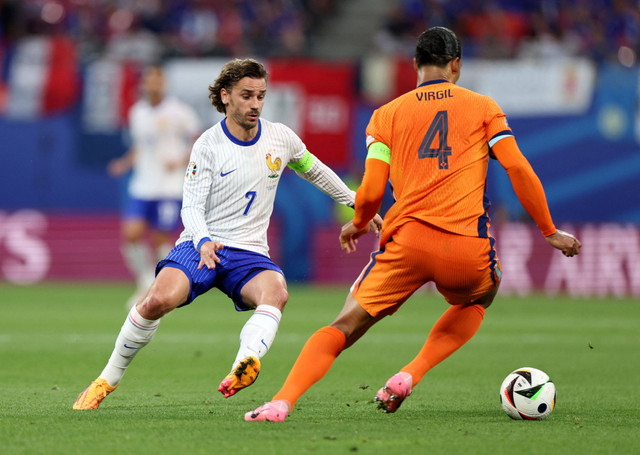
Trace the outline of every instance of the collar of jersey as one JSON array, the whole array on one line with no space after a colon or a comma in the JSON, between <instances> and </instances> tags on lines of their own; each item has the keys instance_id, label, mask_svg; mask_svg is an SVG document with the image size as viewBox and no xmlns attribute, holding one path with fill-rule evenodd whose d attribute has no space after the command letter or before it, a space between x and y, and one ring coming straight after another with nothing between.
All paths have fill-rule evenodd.
<instances>
[{"instance_id":1,"label":"collar of jersey","mask_svg":"<svg viewBox=\"0 0 640 455\"><path fill-rule=\"evenodd\" d=\"M261 135L261 122L259 119L258 127L258 131L255 137L248 141L243 141L238 139L232 135L229 131L226 126L226 121L227 117L225 117L221 123L223 131L230 141L231 140L234 144L241 146L250 146L255 144L259 139Z\"/></svg>"},{"instance_id":2,"label":"collar of jersey","mask_svg":"<svg viewBox=\"0 0 640 455\"><path fill-rule=\"evenodd\" d=\"M429 85L437 84L442 83L450 83L450 81L442 79L443 80L433 80L425 82L424 83L419 85L418 87L423 87Z\"/></svg>"}]
</instances>

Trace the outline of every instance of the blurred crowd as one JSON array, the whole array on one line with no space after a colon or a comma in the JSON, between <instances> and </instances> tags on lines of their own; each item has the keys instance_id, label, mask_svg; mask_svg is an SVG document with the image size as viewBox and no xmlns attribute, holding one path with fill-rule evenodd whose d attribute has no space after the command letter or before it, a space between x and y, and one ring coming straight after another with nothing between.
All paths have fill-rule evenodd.
<instances>
[{"instance_id":1,"label":"blurred crowd","mask_svg":"<svg viewBox=\"0 0 640 455\"><path fill-rule=\"evenodd\" d=\"M307 54L315 31L323 21L331 20L339 3L334 0L0 0L0 40L5 41L31 35L65 35L75 40L84 59L101 54L146 62L174 56L297 56ZM628 66L633 65L640 50L640 0L393 0L394 6L375 36L377 51L390 54L413 55L416 36L428 26L445 25L456 31L463 41L465 56L491 58L586 56L596 61L617 60Z\"/></svg>"},{"instance_id":2,"label":"blurred crowd","mask_svg":"<svg viewBox=\"0 0 640 455\"><path fill-rule=\"evenodd\" d=\"M79 0L0 0L0 37L5 41L31 35L66 35L78 44L82 56L89 59L96 55L106 55L148 62L175 56L225 56L248 55L277 56L302 55L308 47L307 41L321 21L331 16L337 0Z\"/></svg>"},{"instance_id":3,"label":"blurred crowd","mask_svg":"<svg viewBox=\"0 0 640 455\"><path fill-rule=\"evenodd\" d=\"M455 30L463 42L465 56L491 58L587 56L596 61L617 60L630 67L635 61L635 56L640 50L640 2L636 0L399 0L376 37L377 46L383 52L413 54L415 38L426 26L444 25Z\"/></svg>"}]
</instances>

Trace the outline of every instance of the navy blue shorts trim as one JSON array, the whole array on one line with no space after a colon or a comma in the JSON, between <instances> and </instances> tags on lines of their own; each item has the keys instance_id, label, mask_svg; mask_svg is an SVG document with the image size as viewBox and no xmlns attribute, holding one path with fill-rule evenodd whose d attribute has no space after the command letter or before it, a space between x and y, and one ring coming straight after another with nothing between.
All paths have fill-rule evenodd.
<instances>
[{"instance_id":1,"label":"navy blue shorts trim","mask_svg":"<svg viewBox=\"0 0 640 455\"><path fill-rule=\"evenodd\" d=\"M180 306L188 305L198 296L215 287L219 289L232 299L237 311L245 311L251 309L242 300L241 291L245 284L251 280L257 274L265 270L272 270L284 275L283 271L268 257L258 253L238 248L225 247L216 253L220 260L215 269L209 269L205 266L199 270L200 254L195 248L192 241L186 241L179 244L173 248L166 258L160 261L156 268L156 275L165 267L173 267L183 271L190 281L190 291L186 302Z\"/></svg>"}]
</instances>

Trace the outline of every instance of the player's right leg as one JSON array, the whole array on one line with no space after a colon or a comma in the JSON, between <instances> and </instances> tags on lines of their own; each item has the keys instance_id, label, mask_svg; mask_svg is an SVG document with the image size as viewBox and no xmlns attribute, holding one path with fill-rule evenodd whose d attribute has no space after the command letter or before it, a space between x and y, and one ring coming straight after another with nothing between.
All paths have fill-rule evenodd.
<instances>
[{"instance_id":1,"label":"player's right leg","mask_svg":"<svg viewBox=\"0 0 640 455\"><path fill-rule=\"evenodd\" d=\"M138 352L151 341L158 327L161 317L187 301L190 291L190 280L182 270L172 267L164 267L160 272L144 299L131 309L116 340L115 346L106 366L98 378L89 385L79 396L72 408L78 410L86 410L98 408L103 399L117 387L130 363Z\"/></svg>"},{"instance_id":2,"label":"player's right leg","mask_svg":"<svg viewBox=\"0 0 640 455\"><path fill-rule=\"evenodd\" d=\"M154 280L155 259L152 251L145 241L144 237L149 228L149 226L144 216L145 201L135 200L130 200L125 211L125 216L121 226L121 234L123 242L122 247L122 254L126 264L133 275L136 283L136 289L132 296L128 299L127 306L129 309L138 303L145 295Z\"/></svg>"}]
</instances>

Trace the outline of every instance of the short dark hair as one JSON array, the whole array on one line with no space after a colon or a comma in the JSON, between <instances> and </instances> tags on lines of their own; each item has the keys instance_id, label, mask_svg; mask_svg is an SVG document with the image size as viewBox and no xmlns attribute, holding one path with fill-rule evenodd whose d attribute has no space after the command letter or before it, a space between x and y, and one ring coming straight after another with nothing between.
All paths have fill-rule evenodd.
<instances>
[{"instance_id":1,"label":"short dark hair","mask_svg":"<svg viewBox=\"0 0 640 455\"><path fill-rule=\"evenodd\" d=\"M420 35L417 41L415 57L418 67L425 65L432 65L440 67L445 67L451 60L462 57L462 49L460 41L454 32L446 27L430 27Z\"/></svg>"},{"instance_id":2,"label":"short dark hair","mask_svg":"<svg viewBox=\"0 0 640 455\"><path fill-rule=\"evenodd\" d=\"M208 86L209 92L209 97L213 106L221 113L226 113L226 107L221 99L220 93L223 88L231 92L233 85L245 77L268 80L268 74L264 66L254 59L246 58L248 59L235 59L230 61L224 65L219 75L213 84Z\"/></svg>"}]
</instances>

